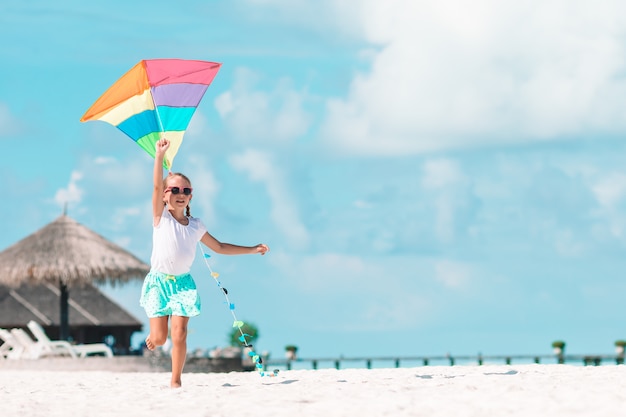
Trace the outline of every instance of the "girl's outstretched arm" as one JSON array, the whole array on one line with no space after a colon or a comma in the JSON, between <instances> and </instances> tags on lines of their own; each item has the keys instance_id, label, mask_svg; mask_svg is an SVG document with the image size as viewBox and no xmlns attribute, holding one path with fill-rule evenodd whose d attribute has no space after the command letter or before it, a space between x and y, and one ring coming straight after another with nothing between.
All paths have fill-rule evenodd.
<instances>
[{"instance_id":1,"label":"girl's outstretched arm","mask_svg":"<svg viewBox=\"0 0 626 417\"><path fill-rule=\"evenodd\" d=\"M207 232L202 236L201 242L216 253L227 255L259 254L263 255L270 250L266 244L258 244L254 246L241 246L228 243L223 243L214 238L212 235Z\"/></svg>"},{"instance_id":2,"label":"girl's outstretched arm","mask_svg":"<svg viewBox=\"0 0 626 417\"><path fill-rule=\"evenodd\" d=\"M164 155L170 144L168 140L164 138L156 142L156 151L154 160L153 181L152 206L153 208L153 225L157 227L164 209L163 196L163 163Z\"/></svg>"}]
</instances>

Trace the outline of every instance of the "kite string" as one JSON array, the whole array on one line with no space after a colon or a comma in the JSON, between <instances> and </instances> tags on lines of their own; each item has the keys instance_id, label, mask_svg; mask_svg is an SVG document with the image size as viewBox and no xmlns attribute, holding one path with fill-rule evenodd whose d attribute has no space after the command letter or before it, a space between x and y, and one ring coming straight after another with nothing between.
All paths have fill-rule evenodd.
<instances>
[{"instance_id":1,"label":"kite string","mask_svg":"<svg viewBox=\"0 0 626 417\"><path fill-rule=\"evenodd\" d=\"M237 319L235 312L235 305L230 300L228 296L228 292L226 288L222 287L221 282L217 279L219 276L218 272L213 271L208 261L210 255L205 252L199 241L198 245L203 255L204 262L208 269L212 278L214 279L218 287L222 292L225 298L233 319L233 327L237 327L240 334L238 340L242 343L244 348L248 348L248 355L255 364L255 369L260 372L260 376L268 376L270 377L277 376L279 370L274 370L270 372L266 371L264 368L263 362L260 356L253 349L253 345L248 343L247 338L252 336L243 332L242 328L245 323Z\"/></svg>"}]
</instances>

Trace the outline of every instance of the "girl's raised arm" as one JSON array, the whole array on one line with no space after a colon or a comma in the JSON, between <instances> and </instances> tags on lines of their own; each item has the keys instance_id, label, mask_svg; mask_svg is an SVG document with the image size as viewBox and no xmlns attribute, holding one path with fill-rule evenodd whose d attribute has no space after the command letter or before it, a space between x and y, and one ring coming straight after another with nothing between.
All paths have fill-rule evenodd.
<instances>
[{"instance_id":1,"label":"girl's raised arm","mask_svg":"<svg viewBox=\"0 0 626 417\"><path fill-rule=\"evenodd\" d=\"M159 222L164 209L163 198L163 163L164 155L170 144L168 140L164 138L156 142L156 151L154 160L153 181L152 206L153 208L153 225L156 226Z\"/></svg>"}]
</instances>

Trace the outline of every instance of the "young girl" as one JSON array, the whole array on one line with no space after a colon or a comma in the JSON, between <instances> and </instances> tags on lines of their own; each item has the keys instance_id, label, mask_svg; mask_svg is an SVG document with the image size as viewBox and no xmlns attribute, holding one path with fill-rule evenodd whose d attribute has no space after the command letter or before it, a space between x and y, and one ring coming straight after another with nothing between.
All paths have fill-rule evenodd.
<instances>
[{"instance_id":1,"label":"young girl","mask_svg":"<svg viewBox=\"0 0 626 417\"><path fill-rule=\"evenodd\" d=\"M181 376L186 356L187 325L190 317L197 316L200 312L200 302L195 283L189 272L196 253L196 246L199 241L216 253L229 255L250 254L265 254L269 249L267 245L261 244L249 247L220 242L208 233L201 220L191 217L189 206L192 196L192 189L190 181L185 175L178 173L170 174L163 180L163 163L164 155L170 144L167 139L161 139L156 144L156 153L154 163L152 203L153 211L153 246L151 258L151 270L145 278L140 301L150 320L150 332L145 342L148 349L152 350L164 344L168 336L168 321L171 316L171 326L170 335L172 344L171 353L172 367L171 388L181 387Z\"/></svg>"}]
</instances>

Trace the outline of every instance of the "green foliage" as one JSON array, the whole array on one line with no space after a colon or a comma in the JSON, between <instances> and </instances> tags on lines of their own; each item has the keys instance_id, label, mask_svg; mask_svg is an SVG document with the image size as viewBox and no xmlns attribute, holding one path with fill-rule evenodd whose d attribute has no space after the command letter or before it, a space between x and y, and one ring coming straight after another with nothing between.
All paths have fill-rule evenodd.
<instances>
[{"instance_id":1,"label":"green foliage","mask_svg":"<svg viewBox=\"0 0 626 417\"><path fill-rule=\"evenodd\" d=\"M240 333L240 328L234 327L229 334L228 338L230 346L237 347L245 346L239 339L242 331L246 335L245 339L249 345L253 345L259 337L259 333L258 329L254 324L245 322L241 329Z\"/></svg>"},{"instance_id":2,"label":"green foliage","mask_svg":"<svg viewBox=\"0 0 626 417\"><path fill-rule=\"evenodd\" d=\"M617 346L626 347L626 340L616 340L615 342L615 346Z\"/></svg>"},{"instance_id":3,"label":"green foliage","mask_svg":"<svg viewBox=\"0 0 626 417\"><path fill-rule=\"evenodd\" d=\"M564 349L564 348L566 344L564 341L557 340L552 343L552 347L555 348L557 348Z\"/></svg>"},{"instance_id":4,"label":"green foliage","mask_svg":"<svg viewBox=\"0 0 626 417\"><path fill-rule=\"evenodd\" d=\"M287 345L286 347L285 345L285 350L288 351L293 351L294 353L297 352L298 348L297 346L293 345Z\"/></svg>"}]
</instances>

